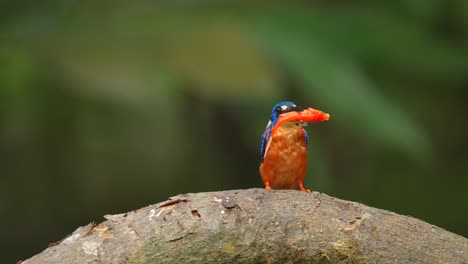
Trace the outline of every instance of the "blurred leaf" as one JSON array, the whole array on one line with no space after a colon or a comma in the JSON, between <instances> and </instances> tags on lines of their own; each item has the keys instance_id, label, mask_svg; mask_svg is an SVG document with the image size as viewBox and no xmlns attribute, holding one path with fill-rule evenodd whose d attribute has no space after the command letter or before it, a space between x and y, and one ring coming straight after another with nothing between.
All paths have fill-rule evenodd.
<instances>
[{"instance_id":1,"label":"blurred leaf","mask_svg":"<svg viewBox=\"0 0 468 264\"><path fill-rule=\"evenodd\" d=\"M38 65L33 60L29 54L22 49L14 46L10 43L3 43L0 47L0 124L2 131L5 135L18 137L31 132L30 128L34 126L36 120L33 118L38 115L37 111L38 103L35 97L38 93L34 81L39 75Z\"/></svg>"},{"instance_id":2,"label":"blurred leaf","mask_svg":"<svg viewBox=\"0 0 468 264\"><path fill-rule=\"evenodd\" d=\"M440 79L460 82L465 79L468 68L468 54L458 47L452 45L438 36L433 34L429 29L410 20L397 17L385 10L354 7L341 11L334 11L308 8L268 9L258 13L254 12L242 15L243 20L247 21L249 28L255 29L249 25L260 23L264 26L300 35L304 38L311 38L317 43L334 49L344 55L363 62L368 62L383 69L396 70L396 74L406 74L418 75L435 79Z\"/></svg>"},{"instance_id":3,"label":"blurred leaf","mask_svg":"<svg viewBox=\"0 0 468 264\"><path fill-rule=\"evenodd\" d=\"M186 28L173 34L168 44L164 59L182 79L191 81L197 87L197 91L206 98L219 99L229 99L240 98L252 100L275 92L276 74L273 65L268 63L265 57L252 40L253 36L238 26L231 23L210 22L202 23L198 19L191 23L190 28Z\"/></svg>"},{"instance_id":4,"label":"blurred leaf","mask_svg":"<svg viewBox=\"0 0 468 264\"><path fill-rule=\"evenodd\" d=\"M444 11L444 8L447 1L441 0L395 0L393 1L380 1L378 2L374 1L373 5L378 5L381 10L385 10L387 14L397 17L409 17L413 20L424 25L429 25L437 20Z\"/></svg>"},{"instance_id":5,"label":"blurred leaf","mask_svg":"<svg viewBox=\"0 0 468 264\"><path fill-rule=\"evenodd\" d=\"M217 19L211 19L200 16L184 16L184 13L168 15L157 9L147 17L146 10L130 10L123 14L119 10L115 10L104 20L99 16L86 15L86 25L70 18L68 23L50 32L40 43L38 50L57 64L63 70L64 78L72 78L78 83L75 87L90 95L94 95L103 98L119 98L124 101L140 104L153 98L165 97L181 87L194 89L197 94L212 100L242 99L252 100L278 92L277 81L277 71L255 44L249 32L233 23Z\"/></svg>"},{"instance_id":6,"label":"blurred leaf","mask_svg":"<svg viewBox=\"0 0 468 264\"><path fill-rule=\"evenodd\" d=\"M426 29L407 20L400 19L372 10L357 10L341 21L347 28L342 37L343 37L338 43L349 45L355 52L367 61L380 65L384 68L388 67L397 69L402 73L408 73L424 75L435 79L439 78L457 81L464 80L468 67L468 54L459 48L433 35Z\"/></svg>"},{"instance_id":7,"label":"blurred leaf","mask_svg":"<svg viewBox=\"0 0 468 264\"><path fill-rule=\"evenodd\" d=\"M467 40L468 34L468 1L464 0L457 0L452 6L452 10L449 11L453 11L455 16L454 17L455 22L460 30L462 34L464 34L465 39L465 44L467 44L468 38Z\"/></svg>"}]
</instances>

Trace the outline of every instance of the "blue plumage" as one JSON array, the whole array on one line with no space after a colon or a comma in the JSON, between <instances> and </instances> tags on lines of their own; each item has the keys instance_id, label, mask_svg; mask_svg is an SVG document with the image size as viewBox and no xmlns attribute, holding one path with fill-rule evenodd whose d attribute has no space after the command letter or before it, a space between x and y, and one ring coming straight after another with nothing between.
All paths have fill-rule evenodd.
<instances>
[{"instance_id":1,"label":"blue plumage","mask_svg":"<svg viewBox=\"0 0 468 264\"><path fill-rule=\"evenodd\" d=\"M286 109L296 108L296 107L295 103L288 101L283 101L285 102L280 102L278 103L272 108L270 122L271 120L271 124L270 127L274 127L274 126L278 120L280 114L284 113Z\"/></svg>"},{"instance_id":2,"label":"blue plumage","mask_svg":"<svg viewBox=\"0 0 468 264\"><path fill-rule=\"evenodd\" d=\"M269 126L262 135L261 138L260 155L261 161L262 163L265 155L266 145L270 137L271 130L271 126Z\"/></svg>"}]
</instances>

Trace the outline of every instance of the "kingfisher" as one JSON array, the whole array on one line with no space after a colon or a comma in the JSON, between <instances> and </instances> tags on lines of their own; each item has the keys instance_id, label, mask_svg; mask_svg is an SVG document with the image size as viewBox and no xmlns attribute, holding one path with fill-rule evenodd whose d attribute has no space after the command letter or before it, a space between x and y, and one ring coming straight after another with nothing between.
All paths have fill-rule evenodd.
<instances>
[{"instance_id":1,"label":"kingfisher","mask_svg":"<svg viewBox=\"0 0 468 264\"><path fill-rule=\"evenodd\" d=\"M303 127L309 122L317 122L329 120L330 116L326 113L312 108L303 109L299 108L292 102L287 101L278 103L272 108L271 117L261 138L261 148L260 153L261 157L261 161L259 169L262 180L267 190L276 189L293 189L297 187L302 191L307 192L311 191L304 188L303 183L306 173L308 162L307 155L307 151L309 143L309 137L307 132Z\"/></svg>"}]
</instances>

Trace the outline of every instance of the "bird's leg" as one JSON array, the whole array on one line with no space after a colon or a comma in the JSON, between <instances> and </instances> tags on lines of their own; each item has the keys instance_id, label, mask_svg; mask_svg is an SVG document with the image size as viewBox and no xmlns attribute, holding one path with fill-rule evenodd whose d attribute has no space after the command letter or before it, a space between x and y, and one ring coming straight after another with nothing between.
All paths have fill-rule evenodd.
<instances>
[{"instance_id":1,"label":"bird's leg","mask_svg":"<svg viewBox=\"0 0 468 264\"><path fill-rule=\"evenodd\" d=\"M270 190L271 190L270 184L269 181L266 181L265 184L265 189L269 191Z\"/></svg>"},{"instance_id":2,"label":"bird's leg","mask_svg":"<svg viewBox=\"0 0 468 264\"><path fill-rule=\"evenodd\" d=\"M299 188L301 191L310 193L311 192L310 189L305 189L302 182L298 182Z\"/></svg>"}]
</instances>

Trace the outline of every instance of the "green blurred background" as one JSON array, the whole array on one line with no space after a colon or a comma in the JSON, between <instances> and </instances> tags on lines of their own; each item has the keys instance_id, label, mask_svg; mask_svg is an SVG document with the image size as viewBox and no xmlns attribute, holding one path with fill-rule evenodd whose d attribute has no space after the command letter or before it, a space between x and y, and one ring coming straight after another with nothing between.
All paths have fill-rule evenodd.
<instances>
[{"instance_id":1,"label":"green blurred background","mask_svg":"<svg viewBox=\"0 0 468 264\"><path fill-rule=\"evenodd\" d=\"M0 202L2 259L9 263L32 256L79 227L93 221L100 222L105 214L120 213L158 202L180 193L263 187L258 173L260 136L268 120L271 107L278 101L291 100L304 107L310 106L330 113L332 117L329 122L310 125L310 165L305 185L315 191L416 217L468 237L468 149L468 0L319 1L289 1L287 6L277 1L201 1L33 1L2 1L0 8Z\"/></svg>"}]
</instances>

